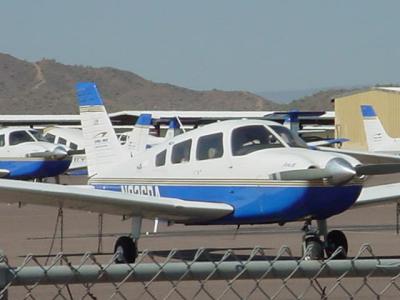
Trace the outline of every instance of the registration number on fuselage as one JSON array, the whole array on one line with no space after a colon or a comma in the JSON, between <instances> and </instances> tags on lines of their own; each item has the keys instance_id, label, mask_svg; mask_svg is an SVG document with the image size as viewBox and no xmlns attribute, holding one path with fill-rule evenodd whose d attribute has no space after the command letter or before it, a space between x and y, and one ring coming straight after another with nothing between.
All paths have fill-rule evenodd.
<instances>
[{"instance_id":1,"label":"registration number on fuselage","mask_svg":"<svg viewBox=\"0 0 400 300\"><path fill-rule=\"evenodd\" d=\"M122 185L121 188L121 192L123 193L139 195L143 195L150 196L159 197L160 195L159 189L158 186L146 185Z\"/></svg>"}]
</instances>

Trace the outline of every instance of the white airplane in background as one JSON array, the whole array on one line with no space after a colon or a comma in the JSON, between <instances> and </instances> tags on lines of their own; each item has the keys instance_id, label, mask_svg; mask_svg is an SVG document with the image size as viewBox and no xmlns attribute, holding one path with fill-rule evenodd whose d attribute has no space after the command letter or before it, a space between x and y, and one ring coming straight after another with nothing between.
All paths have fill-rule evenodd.
<instances>
[{"instance_id":1,"label":"white airplane in background","mask_svg":"<svg viewBox=\"0 0 400 300\"><path fill-rule=\"evenodd\" d=\"M118 139L124 150L128 152L131 157L140 149L145 148L149 148L178 134L179 126L174 118L171 119L168 129L164 137L159 137L155 136L150 133L150 128L152 124L152 118L150 114L141 114L138 119L133 129L118 135ZM86 156L84 152L84 137L81 129L77 128L53 127L44 128L44 137L48 142L64 145L74 152L76 152L72 157L72 162L67 172L70 175L87 175L87 165Z\"/></svg>"},{"instance_id":2,"label":"white airplane in background","mask_svg":"<svg viewBox=\"0 0 400 300\"><path fill-rule=\"evenodd\" d=\"M78 128L72 128L58 127L48 127L43 130L43 134L45 139L52 143L57 144L63 145L75 153L71 157L71 163L66 173L70 175L87 175L87 167L86 156L84 152L84 141L83 137L82 130Z\"/></svg>"},{"instance_id":3,"label":"white airplane in background","mask_svg":"<svg viewBox=\"0 0 400 300\"><path fill-rule=\"evenodd\" d=\"M0 129L0 177L12 179L38 179L57 176L65 172L71 163L71 159L65 146L51 143L44 138L40 132L32 128L18 127L6 127Z\"/></svg>"},{"instance_id":4,"label":"white airplane in background","mask_svg":"<svg viewBox=\"0 0 400 300\"><path fill-rule=\"evenodd\" d=\"M400 155L400 138L393 138L388 135L377 115L372 105L361 105L361 112L363 117L363 121L366 138L368 147L368 151L387 154Z\"/></svg>"},{"instance_id":5,"label":"white airplane in background","mask_svg":"<svg viewBox=\"0 0 400 300\"><path fill-rule=\"evenodd\" d=\"M173 223L182 223L187 225L262 224L276 223L282 225L288 222L305 221L303 247L307 249L311 259L322 259L325 251L329 256L341 247L343 251L337 254L337 258L346 256L348 245L344 233L337 230L327 231L327 219L356 205L382 203L393 201L400 195L399 188L376 187L372 190L362 189L365 175L400 172L400 164L363 165L355 159L342 154L312 150L295 134L280 124L264 120L234 120L215 123L175 136L150 148L137 148L137 153L132 157L120 145L95 84L91 83L78 83L77 88L88 166L90 188L49 184L0 180L0 201L61 207L103 213L121 215L132 218L131 235L118 238L114 250L118 255L118 262L134 262L138 253L137 247L143 218L157 218ZM317 231L311 225L313 220L317 221Z\"/></svg>"}]
</instances>

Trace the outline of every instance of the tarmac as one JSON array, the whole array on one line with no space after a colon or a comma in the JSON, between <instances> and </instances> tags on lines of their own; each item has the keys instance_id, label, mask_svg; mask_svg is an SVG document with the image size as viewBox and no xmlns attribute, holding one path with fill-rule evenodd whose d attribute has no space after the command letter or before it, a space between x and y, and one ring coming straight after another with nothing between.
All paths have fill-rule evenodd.
<instances>
[{"instance_id":1,"label":"tarmac","mask_svg":"<svg viewBox=\"0 0 400 300\"><path fill-rule=\"evenodd\" d=\"M41 255L55 254L61 250L65 253L78 255L88 252L98 252L98 233L99 227L97 213L68 210L64 210L63 229L64 236L61 244L59 223L55 232L58 209L42 206L28 205L24 206L0 204L0 248L13 266L20 266L25 256L30 253ZM150 220L145 220L142 227L143 234L138 246L140 250L147 249L159 252L161 262L171 249L185 250L186 255L191 256L201 247L223 250L233 248L238 250L242 249L246 250L258 246L265 248L268 255L274 257L283 245L289 246L294 256L301 256L302 227L304 222L295 222L280 226L275 224L269 225L242 226L238 229L234 226L190 226L178 225L168 226L164 224L160 225L158 234L152 233L154 222ZM400 236L396 232L396 203L378 206L353 209L347 211L328 220L329 229L338 229L343 230L347 237L349 244L349 257L355 256L362 245L367 243L371 245L374 255L382 257L400 257ZM104 215L103 224L102 250L105 254L103 258L105 262L109 261L116 237L129 233L130 220L122 220L120 216ZM373 177L367 181L367 185L373 185L400 181L400 175L392 176ZM48 296L44 288L43 296ZM56 237L53 244L53 236Z\"/></svg>"},{"instance_id":2,"label":"tarmac","mask_svg":"<svg viewBox=\"0 0 400 300\"><path fill-rule=\"evenodd\" d=\"M142 228L142 237L139 243L139 249L161 250L178 249L190 249L194 251L200 247L213 248L246 248L260 246L271 250L271 254L276 253L283 244L290 247L295 255L300 255L301 251L302 230L303 222L295 222L280 226L276 224L264 225L250 225L242 226L238 229L234 226L190 226L178 225L168 226L164 224L159 225L158 233L153 233L154 220L144 220ZM6 254L9 259L17 264L23 256L29 253L45 255L50 252L55 253L61 250L60 231L60 223L54 235L58 211L56 208L42 206L28 205L20 207L16 205L0 204L0 249ZM377 206L352 209L333 217L328 220L329 229L342 229L348 238L349 246L349 255L355 255L363 243L370 243L377 255L388 256L399 256L400 236L396 234L396 203ZM88 251L97 252L98 248L98 235L99 229L98 214L64 209L63 237L62 251L66 253L84 253ZM102 250L107 253L112 252L114 243L117 237L129 233L130 220L122 220L120 216L104 215L103 224ZM366 185L373 185L400 181L400 175L390 176L386 175L369 179ZM72 183L83 183L82 179L75 179ZM52 250L51 248L53 234L56 238Z\"/></svg>"}]
</instances>

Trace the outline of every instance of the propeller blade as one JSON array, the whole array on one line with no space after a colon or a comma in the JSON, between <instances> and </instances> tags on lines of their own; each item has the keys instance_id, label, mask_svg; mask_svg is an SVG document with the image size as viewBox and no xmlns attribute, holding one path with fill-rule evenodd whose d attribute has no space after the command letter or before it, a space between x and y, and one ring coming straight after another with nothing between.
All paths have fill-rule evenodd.
<instances>
[{"instance_id":1,"label":"propeller blade","mask_svg":"<svg viewBox=\"0 0 400 300\"><path fill-rule=\"evenodd\" d=\"M358 176L365 175L381 175L386 174L399 173L400 171L400 164L398 163L387 163L385 164L378 164L360 165L356 166L355 169Z\"/></svg>"},{"instance_id":2,"label":"propeller blade","mask_svg":"<svg viewBox=\"0 0 400 300\"><path fill-rule=\"evenodd\" d=\"M35 152L25 155L28 157L45 158L62 159L69 155L68 154L66 150L62 148L56 148L52 151Z\"/></svg>"},{"instance_id":3,"label":"propeller blade","mask_svg":"<svg viewBox=\"0 0 400 300\"><path fill-rule=\"evenodd\" d=\"M282 180L314 180L326 178L330 177L333 175L326 169L302 169L300 170L295 170L283 171L278 173L272 174L271 178L273 179Z\"/></svg>"},{"instance_id":4,"label":"propeller blade","mask_svg":"<svg viewBox=\"0 0 400 300\"><path fill-rule=\"evenodd\" d=\"M343 184L353 179L356 174L356 172L349 162L341 158L334 158L329 161L324 169L313 168L307 169L295 170L283 171L278 173L272 174L271 178L281 180L315 180L322 179L326 178L331 184L338 185Z\"/></svg>"},{"instance_id":5,"label":"propeller blade","mask_svg":"<svg viewBox=\"0 0 400 300\"><path fill-rule=\"evenodd\" d=\"M74 155L78 155L85 154L85 150L84 149L80 149L78 150L68 150L67 154L70 156Z\"/></svg>"}]
</instances>

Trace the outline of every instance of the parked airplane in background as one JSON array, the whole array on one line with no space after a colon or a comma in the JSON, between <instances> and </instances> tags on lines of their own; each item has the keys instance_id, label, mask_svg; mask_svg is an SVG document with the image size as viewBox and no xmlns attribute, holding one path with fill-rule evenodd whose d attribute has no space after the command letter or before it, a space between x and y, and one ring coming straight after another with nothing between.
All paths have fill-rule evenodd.
<instances>
[{"instance_id":1,"label":"parked airplane in background","mask_svg":"<svg viewBox=\"0 0 400 300\"><path fill-rule=\"evenodd\" d=\"M374 109L372 105L361 105L361 111L363 118L364 128L368 147L368 151L388 154L399 155L400 153L400 139L390 137L385 130Z\"/></svg>"},{"instance_id":2,"label":"parked airplane in background","mask_svg":"<svg viewBox=\"0 0 400 300\"><path fill-rule=\"evenodd\" d=\"M118 135L118 139L126 152L132 157L139 149L143 150L147 148L151 147L176 135L179 129L175 118L171 119L169 127L166 133L165 137L158 137L151 134L150 129L152 125L152 119L150 114L142 114L139 117L133 129ZM85 146L85 141L81 129L76 128L54 127L49 127L44 129L44 137L50 142L64 145L77 153L72 156L72 162L66 174L75 175L87 175L87 165L86 156L84 152Z\"/></svg>"},{"instance_id":3,"label":"parked airplane in background","mask_svg":"<svg viewBox=\"0 0 400 300\"><path fill-rule=\"evenodd\" d=\"M52 143L57 144L63 145L75 153L71 157L71 163L66 173L70 175L87 175L87 167L86 156L84 152L84 141L83 137L82 130L77 128L53 127L48 127L43 130L43 132L45 139Z\"/></svg>"},{"instance_id":4,"label":"parked airplane in background","mask_svg":"<svg viewBox=\"0 0 400 300\"><path fill-rule=\"evenodd\" d=\"M303 247L308 249L309 258L322 259L324 250L329 256L341 247L343 251L336 257L345 257L348 247L345 235L339 230L327 231L327 219L352 207L358 199L358 204L392 201L400 195L399 191L382 193L375 187L373 194L363 191L365 198L359 198L365 175L400 172L400 164L372 165L363 165L353 158L342 154L312 150L295 134L285 127L275 122L263 120L233 120L210 124L173 137L150 148L143 147L132 158L121 146L112 127L95 84L91 83L79 83L77 87L84 136L87 141L86 152L88 161L89 183L94 189L70 186L0 180L0 201L29 203L121 215L132 218L131 235L121 237L117 240L114 250L118 255L118 262L134 262L138 252L137 245L141 230L142 218L159 219L174 223L209 225L207 224L258 224L277 223L282 225L288 222L301 220L305 221ZM317 231L311 225L313 220L317 221Z\"/></svg>"},{"instance_id":5,"label":"parked airplane in background","mask_svg":"<svg viewBox=\"0 0 400 300\"><path fill-rule=\"evenodd\" d=\"M68 156L68 151L63 145L55 144L48 142L38 131L31 128L15 127L8 127L0 129L0 177L14 179L32 179L49 177L53 177L64 173L68 168L72 159Z\"/></svg>"},{"instance_id":6,"label":"parked airplane in background","mask_svg":"<svg viewBox=\"0 0 400 300\"><path fill-rule=\"evenodd\" d=\"M300 135L307 142L308 146L313 147L326 146L338 144L348 141L348 139L344 138L337 139L325 138L319 136L315 136L315 134L322 134L335 129L331 127L324 127L318 126L318 128L312 127L307 127L306 129L300 125L300 117L318 117L326 113L323 111L307 111L291 110L289 111L278 111L273 113L266 116L265 117L270 120L280 120L283 116L284 120L283 126L287 128ZM314 134L314 136L309 136L309 134Z\"/></svg>"}]
</instances>

